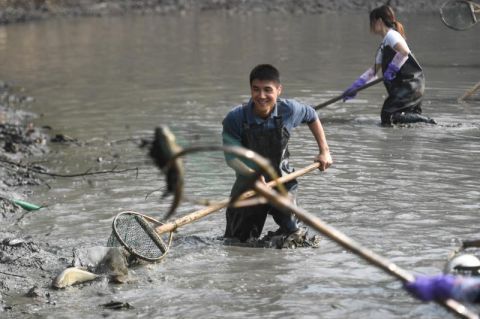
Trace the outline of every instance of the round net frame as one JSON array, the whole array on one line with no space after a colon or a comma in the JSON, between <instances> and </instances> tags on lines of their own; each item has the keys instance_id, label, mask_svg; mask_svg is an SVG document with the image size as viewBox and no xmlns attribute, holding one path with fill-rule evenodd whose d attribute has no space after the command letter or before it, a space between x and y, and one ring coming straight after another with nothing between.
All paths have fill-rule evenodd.
<instances>
[{"instance_id":1,"label":"round net frame","mask_svg":"<svg viewBox=\"0 0 480 319\"><path fill-rule=\"evenodd\" d=\"M452 29L461 31L466 30L470 28L477 23L476 10L475 11L476 4L470 1L462 0L451 0L444 3L440 9L441 17L443 23L448 27Z\"/></svg>"},{"instance_id":2,"label":"round net frame","mask_svg":"<svg viewBox=\"0 0 480 319\"><path fill-rule=\"evenodd\" d=\"M159 261L166 256L172 243L173 233L171 232L167 234L161 235L156 232L155 227L164 224L153 218L133 211L126 211L116 215L112 224L112 232L107 242L107 246L112 247L117 247L122 246L132 255L140 259L150 262L155 262Z\"/></svg>"}]
</instances>

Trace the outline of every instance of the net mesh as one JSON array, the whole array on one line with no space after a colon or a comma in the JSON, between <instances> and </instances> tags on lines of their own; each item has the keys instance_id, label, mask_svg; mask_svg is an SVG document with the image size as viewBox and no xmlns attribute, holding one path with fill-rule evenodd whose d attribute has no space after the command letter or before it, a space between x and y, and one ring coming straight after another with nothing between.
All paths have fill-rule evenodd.
<instances>
[{"instance_id":1,"label":"net mesh","mask_svg":"<svg viewBox=\"0 0 480 319\"><path fill-rule=\"evenodd\" d=\"M106 246L113 247L123 246L132 254L142 259L149 261L156 261L162 258L167 253L171 240L171 233L165 245L165 240L155 233L155 231L144 218L137 214L133 213L122 213L117 215L113 223L113 229Z\"/></svg>"},{"instance_id":2,"label":"net mesh","mask_svg":"<svg viewBox=\"0 0 480 319\"><path fill-rule=\"evenodd\" d=\"M472 7L470 3L466 1L450 1L445 4L441 9L442 21L448 26L454 29L459 30L465 30L473 26L477 22L475 14Z\"/></svg>"}]
</instances>

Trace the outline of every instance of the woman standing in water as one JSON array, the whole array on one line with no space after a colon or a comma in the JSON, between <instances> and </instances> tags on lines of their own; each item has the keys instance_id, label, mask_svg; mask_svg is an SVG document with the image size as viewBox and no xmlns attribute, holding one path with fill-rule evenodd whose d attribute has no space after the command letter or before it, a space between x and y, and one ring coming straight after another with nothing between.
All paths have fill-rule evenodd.
<instances>
[{"instance_id":1,"label":"woman standing in water","mask_svg":"<svg viewBox=\"0 0 480 319\"><path fill-rule=\"evenodd\" d=\"M410 50L406 42L404 29L402 24L396 20L395 14L392 8L388 5L384 5L375 9L370 12L370 29L372 33L380 35L383 39L377 51L374 66L370 68L365 72L343 93L344 101L355 97L357 89L367 83L376 78L377 71L381 68L384 79L384 84L388 92L388 96L383 105L381 112L381 121L383 125L422 122L437 124L434 120L426 116L421 115L422 111L421 106L425 85L425 80L422 68Z\"/></svg>"}]
</instances>

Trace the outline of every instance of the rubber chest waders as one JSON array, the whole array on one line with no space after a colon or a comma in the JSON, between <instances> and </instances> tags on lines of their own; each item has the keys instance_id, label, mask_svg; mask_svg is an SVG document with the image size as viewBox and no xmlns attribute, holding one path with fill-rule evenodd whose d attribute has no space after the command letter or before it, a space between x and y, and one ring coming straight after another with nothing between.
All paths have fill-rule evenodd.
<instances>
[{"instance_id":1,"label":"rubber chest waders","mask_svg":"<svg viewBox=\"0 0 480 319\"><path fill-rule=\"evenodd\" d=\"M385 86L388 93L388 97L384 102L381 113L381 118L382 124L392 124L392 117L403 112L407 113L422 114L421 104L425 87L425 80L422 68L411 52L407 60L395 77L391 82L384 81ZM382 73L384 73L388 65L396 54L395 50L388 46L384 46L379 50L382 50Z\"/></svg>"},{"instance_id":2,"label":"rubber chest waders","mask_svg":"<svg viewBox=\"0 0 480 319\"><path fill-rule=\"evenodd\" d=\"M287 175L293 171L288 162L289 154L287 145L290 137L290 134L283 124L281 116L274 117L275 128L266 128L266 122L259 124L249 124L246 115L248 104L243 106L243 130L241 145L269 159L279 175L280 176ZM272 215L275 221L280 227L283 232L288 233L295 231L298 227L296 219L293 215L288 216L270 205L266 204L239 208L228 208L226 212L227 225L226 226L225 237L230 238L237 238L244 242L251 237L258 238L262 231L268 214ZM237 175L237 178L232 189L232 194L241 186L243 181L241 176ZM294 192L298 182L294 180L285 185L290 192ZM265 181L269 181L268 176Z\"/></svg>"}]
</instances>

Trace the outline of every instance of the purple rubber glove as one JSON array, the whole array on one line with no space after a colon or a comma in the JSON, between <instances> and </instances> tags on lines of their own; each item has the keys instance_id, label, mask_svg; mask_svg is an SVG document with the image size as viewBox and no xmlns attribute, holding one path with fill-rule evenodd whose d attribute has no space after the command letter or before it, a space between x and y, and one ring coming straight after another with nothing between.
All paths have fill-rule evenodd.
<instances>
[{"instance_id":1,"label":"purple rubber glove","mask_svg":"<svg viewBox=\"0 0 480 319\"><path fill-rule=\"evenodd\" d=\"M391 82L396 76L400 69L395 64L391 63L389 63L386 70L384 74L384 77L385 81Z\"/></svg>"},{"instance_id":2,"label":"purple rubber glove","mask_svg":"<svg viewBox=\"0 0 480 319\"><path fill-rule=\"evenodd\" d=\"M451 275L437 275L435 276L420 276L416 277L415 281L409 282L404 283L404 288L414 296L422 301L443 300L451 298L452 296L455 284L455 277Z\"/></svg>"},{"instance_id":3,"label":"purple rubber glove","mask_svg":"<svg viewBox=\"0 0 480 319\"><path fill-rule=\"evenodd\" d=\"M354 81L352 85L346 90L342 94L344 102L355 97L358 89L366 84L376 77L375 73L373 68L370 68L362 74L358 79Z\"/></svg>"},{"instance_id":4,"label":"purple rubber glove","mask_svg":"<svg viewBox=\"0 0 480 319\"><path fill-rule=\"evenodd\" d=\"M353 83L343 94L343 100L344 102L348 100L352 99L356 96L358 88L359 88L366 84L366 80L365 80L361 77L356 80Z\"/></svg>"},{"instance_id":5,"label":"purple rubber glove","mask_svg":"<svg viewBox=\"0 0 480 319\"><path fill-rule=\"evenodd\" d=\"M397 52L390 63L388 64L387 68L384 73L384 77L385 81L390 82L396 77L401 68L408 59L408 55L404 55L399 52Z\"/></svg>"}]
</instances>

